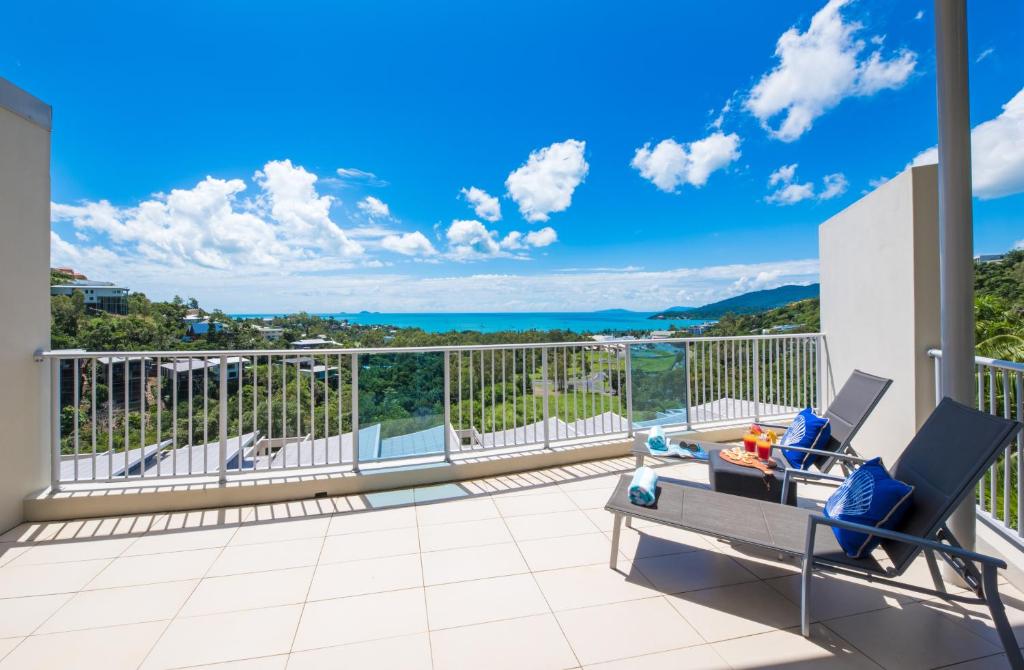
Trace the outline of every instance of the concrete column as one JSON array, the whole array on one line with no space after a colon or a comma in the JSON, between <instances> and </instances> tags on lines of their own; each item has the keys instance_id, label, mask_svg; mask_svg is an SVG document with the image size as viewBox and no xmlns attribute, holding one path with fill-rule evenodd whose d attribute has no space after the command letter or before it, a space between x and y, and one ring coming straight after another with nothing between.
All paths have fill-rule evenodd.
<instances>
[{"instance_id":1,"label":"concrete column","mask_svg":"<svg viewBox=\"0 0 1024 670\"><path fill-rule=\"evenodd\" d=\"M27 495L46 487L49 482L49 378L47 365L33 360L34 351L49 348L50 312L49 302L50 188L50 107L0 77L0 310L0 369L4 370L0 391L0 532L24 519L23 501Z\"/></svg>"},{"instance_id":2,"label":"concrete column","mask_svg":"<svg viewBox=\"0 0 1024 670\"><path fill-rule=\"evenodd\" d=\"M972 405L975 390L973 381L975 336L973 305L973 237L971 159L966 8L966 0L935 0L937 111L938 117L940 265L941 347L943 354L941 370L941 395ZM976 527L974 490L950 520L950 530L965 548L974 549Z\"/></svg>"}]
</instances>

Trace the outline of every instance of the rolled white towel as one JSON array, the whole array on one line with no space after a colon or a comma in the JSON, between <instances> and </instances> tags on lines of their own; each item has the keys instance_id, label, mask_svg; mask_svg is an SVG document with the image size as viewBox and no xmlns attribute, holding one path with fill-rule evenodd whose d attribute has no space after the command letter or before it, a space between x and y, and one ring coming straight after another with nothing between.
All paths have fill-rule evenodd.
<instances>
[{"instance_id":1,"label":"rolled white towel","mask_svg":"<svg viewBox=\"0 0 1024 670\"><path fill-rule=\"evenodd\" d=\"M637 469L634 474L629 489L629 497L632 504L648 507L652 506L656 500L656 496L658 475L652 468L644 466Z\"/></svg>"},{"instance_id":2,"label":"rolled white towel","mask_svg":"<svg viewBox=\"0 0 1024 670\"><path fill-rule=\"evenodd\" d=\"M664 429L660 426L654 426L650 431L646 443L650 450L663 451L668 450L668 441L664 433Z\"/></svg>"}]
</instances>

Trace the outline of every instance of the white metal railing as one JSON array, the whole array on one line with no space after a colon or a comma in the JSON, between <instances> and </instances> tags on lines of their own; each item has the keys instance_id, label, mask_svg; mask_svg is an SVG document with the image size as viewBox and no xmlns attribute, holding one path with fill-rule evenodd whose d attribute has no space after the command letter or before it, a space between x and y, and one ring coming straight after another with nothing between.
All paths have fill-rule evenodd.
<instances>
[{"instance_id":1,"label":"white metal railing","mask_svg":"<svg viewBox=\"0 0 1024 670\"><path fill-rule=\"evenodd\" d=\"M634 429L657 424L692 429L715 424L791 415L804 406L820 407L824 391L824 346L820 333L754 336L361 349L113 352L53 351L40 355L51 366L51 482L55 489L66 483L212 478L224 482L232 476L312 469L358 471L363 464L404 461L450 461L456 453L556 446L596 438L632 435Z\"/></svg>"},{"instance_id":2,"label":"white metal railing","mask_svg":"<svg viewBox=\"0 0 1024 670\"><path fill-rule=\"evenodd\" d=\"M1024 530L1020 522L1024 515L1024 498L1021 494L1021 484L1024 479L1024 464L1020 455L1024 452L1024 434L1018 434L1015 445L1008 445L1003 453L979 483L976 502L978 515L994 528L1019 543L1024 542ZM976 399L978 409L992 414L1024 422L1024 363L980 357L975 357ZM928 351L934 362L936 404L942 399L941 378L942 352L936 349Z\"/></svg>"}]
</instances>

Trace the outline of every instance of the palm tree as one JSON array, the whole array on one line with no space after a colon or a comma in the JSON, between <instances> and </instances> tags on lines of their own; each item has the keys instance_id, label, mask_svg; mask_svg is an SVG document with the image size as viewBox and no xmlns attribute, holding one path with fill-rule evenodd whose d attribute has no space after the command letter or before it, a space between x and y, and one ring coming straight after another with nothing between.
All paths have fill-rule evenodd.
<instances>
[{"instance_id":1,"label":"palm tree","mask_svg":"<svg viewBox=\"0 0 1024 670\"><path fill-rule=\"evenodd\" d=\"M976 350L979 355L991 358L1020 362L1024 362L1024 337L1010 334L999 334L990 337L976 344Z\"/></svg>"}]
</instances>

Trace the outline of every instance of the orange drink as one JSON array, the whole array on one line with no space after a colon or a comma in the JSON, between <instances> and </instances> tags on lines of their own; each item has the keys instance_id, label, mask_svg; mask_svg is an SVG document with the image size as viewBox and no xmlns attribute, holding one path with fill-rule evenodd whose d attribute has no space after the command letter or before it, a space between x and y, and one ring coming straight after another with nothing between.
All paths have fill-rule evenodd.
<instances>
[{"instance_id":1,"label":"orange drink","mask_svg":"<svg viewBox=\"0 0 1024 670\"><path fill-rule=\"evenodd\" d=\"M765 461L769 460L771 453L771 442L763 438L761 438L756 440L756 450L757 456L760 460Z\"/></svg>"},{"instance_id":2,"label":"orange drink","mask_svg":"<svg viewBox=\"0 0 1024 670\"><path fill-rule=\"evenodd\" d=\"M748 433L744 435L743 440L744 447L746 452L751 453L755 453L755 447L757 440L757 436L752 433Z\"/></svg>"}]
</instances>

